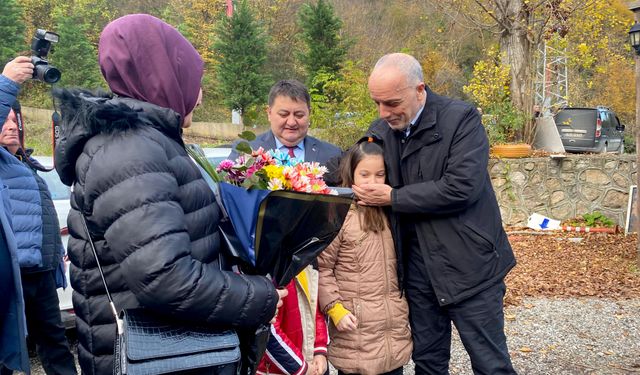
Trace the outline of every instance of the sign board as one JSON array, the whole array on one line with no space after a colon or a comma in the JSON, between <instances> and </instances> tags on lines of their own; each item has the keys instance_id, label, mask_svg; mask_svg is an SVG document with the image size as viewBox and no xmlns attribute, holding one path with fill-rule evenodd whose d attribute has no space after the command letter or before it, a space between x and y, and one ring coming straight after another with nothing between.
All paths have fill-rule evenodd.
<instances>
[{"instance_id":1,"label":"sign board","mask_svg":"<svg viewBox=\"0 0 640 375\"><path fill-rule=\"evenodd\" d=\"M625 235L629 233L638 232L638 226L640 223L638 216L637 201L637 193L638 195L637 185L631 185L630 188L628 202L628 206L625 225Z\"/></svg>"}]
</instances>

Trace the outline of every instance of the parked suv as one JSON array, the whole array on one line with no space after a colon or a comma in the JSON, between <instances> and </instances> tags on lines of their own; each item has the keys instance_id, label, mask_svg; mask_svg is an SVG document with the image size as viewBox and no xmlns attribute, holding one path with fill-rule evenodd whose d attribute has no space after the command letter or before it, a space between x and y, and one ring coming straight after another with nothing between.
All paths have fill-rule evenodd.
<instances>
[{"instance_id":1,"label":"parked suv","mask_svg":"<svg viewBox=\"0 0 640 375\"><path fill-rule=\"evenodd\" d=\"M617 116L611 109L601 106L594 108L565 108L559 111L555 116L556 125L565 150L569 152L584 152L605 153L609 152L624 153L624 132L625 126L621 124Z\"/></svg>"}]
</instances>

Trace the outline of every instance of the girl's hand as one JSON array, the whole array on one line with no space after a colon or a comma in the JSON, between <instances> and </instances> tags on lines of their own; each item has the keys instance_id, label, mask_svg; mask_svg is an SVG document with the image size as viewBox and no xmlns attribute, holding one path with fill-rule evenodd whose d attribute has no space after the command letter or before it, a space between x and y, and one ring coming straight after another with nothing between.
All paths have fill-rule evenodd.
<instances>
[{"instance_id":1,"label":"girl's hand","mask_svg":"<svg viewBox=\"0 0 640 375\"><path fill-rule=\"evenodd\" d=\"M315 375L323 375L327 369L327 360L325 356L323 355L315 355L313 359L313 366L315 369Z\"/></svg>"},{"instance_id":2,"label":"girl's hand","mask_svg":"<svg viewBox=\"0 0 640 375\"><path fill-rule=\"evenodd\" d=\"M356 330L358 323L356 317L351 313L349 313L343 317L338 323L336 327L340 332Z\"/></svg>"},{"instance_id":3,"label":"girl's hand","mask_svg":"<svg viewBox=\"0 0 640 375\"><path fill-rule=\"evenodd\" d=\"M276 323L276 318L278 314L279 309L283 304L283 298L287 296L288 294L288 290L286 289L277 289L278 299L276 310L274 315L270 322L272 324Z\"/></svg>"},{"instance_id":4,"label":"girl's hand","mask_svg":"<svg viewBox=\"0 0 640 375\"><path fill-rule=\"evenodd\" d=\"M310 361L312 362L307 362L308 368L305 375L316 375L315 365L314 361Z\"/></svg>"}]
</instances>

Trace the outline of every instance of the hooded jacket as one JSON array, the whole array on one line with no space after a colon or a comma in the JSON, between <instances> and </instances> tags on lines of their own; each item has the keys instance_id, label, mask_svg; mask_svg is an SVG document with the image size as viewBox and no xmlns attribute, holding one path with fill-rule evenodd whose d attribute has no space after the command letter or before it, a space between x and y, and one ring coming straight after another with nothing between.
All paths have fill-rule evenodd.
<instances>
[{"instance_id":1,"label":"hooded jacket","mask_svg":"<svg viewBox=\"0 0 640 375\"><path fill-rule=\"evenodd\" d=\"M56 166L62 182L73 187L68 225L70 235L68 250L71 266L71 284L74 290L73 300L79 336L78 353L80 365L84 374L112 374L113 346L116 329L96 264L81 219L84 215L116 307L122 309L144 306L180 320L225 327L249 327L268 322L274 316L278 296L267 277L247 276L221 270L221 237L217 228L220 214L214 195L187 153L180 136L181 116L173 110L133 99L105 96L96 96L80 91L58 91L62 116L62 136L56 148Z\"/></svg>"}]
</instances>

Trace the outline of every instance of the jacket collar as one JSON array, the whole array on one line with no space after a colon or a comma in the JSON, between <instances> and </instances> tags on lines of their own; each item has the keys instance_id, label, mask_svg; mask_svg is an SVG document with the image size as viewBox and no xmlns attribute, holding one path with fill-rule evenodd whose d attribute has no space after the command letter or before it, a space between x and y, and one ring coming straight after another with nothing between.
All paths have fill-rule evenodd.
<instances>
[{"instance_id":1,"label":"jacket collar","mask_svg":"<svg viewBox=\"0 0 640 375\"><path fill-rule=\"evenodd\" d=\"M62 116L61 127L61 136L56 145L55 153L56 167L63 183L71 185L75 179L75 164L77 159L81 154L85 143L95 135L103 133L116 133L139 127L153 127L182 145L181 132L181 116L175 111L148 103L129 98L115 97L106 93L97 93L75 89L71 90L63 89L57 89L54 93L59 102Z\"/></svg>"},{"instance_id":2,"label":"jacket collar","mask_svg":"<svg viewBox=\"0 0 640 375\"><path fill-rule=\"evenodd\" d=\"M440 96L431 91L426 85L425 89L427 93L426 103L421 116L418 120L416 127L406 141L407 143L402 153L402 159L404 159L413 153L425 146L441 140L441 136L437 124L437 115L440 105L441 100Z\"/></svg>"}]
</instances>

